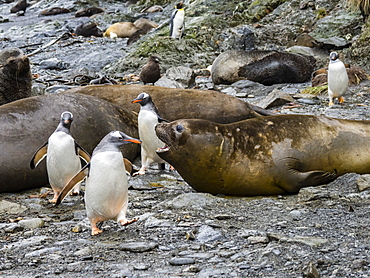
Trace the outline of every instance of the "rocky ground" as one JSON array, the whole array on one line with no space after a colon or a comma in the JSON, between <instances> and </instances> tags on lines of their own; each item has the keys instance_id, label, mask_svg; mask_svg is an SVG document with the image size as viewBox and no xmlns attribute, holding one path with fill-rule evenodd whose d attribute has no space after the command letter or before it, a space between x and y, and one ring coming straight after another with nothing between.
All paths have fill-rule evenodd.
<instances>
[{"instance_id":1,"label":"rocky ground","mask_svg":"<svg viewBox=\"0 0 370 278\"><path fill-rule=\"evenodd\" d=\"M133 177L130 181L128 217L140 219L131 225L122 227L111 221L102 224L103 234L92 237L84 208L83 198L78 196L68 197L58 208L48 203L47 187L24 192L0 195L0 277L148 277L362 277L370 277L370 217L370 177L366 175L348 174L327 185L302 189L297 195L238 198L197 193L174 171L158 171L155 164L145 176ZM33 73L38 75L34 81L34 94L55 92L70 87L74 76L81 74L97 77L104 74L103 67L127 54L126 40L114 41L109 39L73 37L53 45L31 58ZM270 93L282 92L292 98L268 108L272 113L288 113L311 114L359 120L370 119L370 82L364 82L357 86L351 86L344 105L335 105L329 109L326 95L302 95L301 91L311 84L281 84L268 87L248 81L241 81L231 85L214 86L206 75L195 78L196 86L204 89L211 88L233 95L251 103L262 105ZM45 1L41 1L22 17L8 14L12 4L0 4L1 16L10 20L1 24L1 47L14 46L21 47L27 54L59 36L64 32L73 30L83 19L76 19L70 14L55 16L51 19L37 16L37 12L48 5ZM58 59L57 67L46 67L41 64L52 57ZM116 3L109 3L110 12L125 8ZM74 2L63 1L68 5Z\"/></svg>"}]
</instances>

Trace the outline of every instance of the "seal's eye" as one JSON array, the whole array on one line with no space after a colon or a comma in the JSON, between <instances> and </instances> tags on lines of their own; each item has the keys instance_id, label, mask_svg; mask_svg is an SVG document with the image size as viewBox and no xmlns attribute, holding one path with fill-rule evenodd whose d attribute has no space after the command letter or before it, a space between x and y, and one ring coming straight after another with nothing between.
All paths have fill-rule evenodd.
<instances>
[{"instance_id":1,"label":"seal's eye","mask_svg":"<svg viewBox=\"0 0 370 278\"><path fill-rule=\"evenodd\" d=\"M184 130L183 126L181 125L177 125L176 127L176 131L180 133Z\"/></svg>"}]
</instances>

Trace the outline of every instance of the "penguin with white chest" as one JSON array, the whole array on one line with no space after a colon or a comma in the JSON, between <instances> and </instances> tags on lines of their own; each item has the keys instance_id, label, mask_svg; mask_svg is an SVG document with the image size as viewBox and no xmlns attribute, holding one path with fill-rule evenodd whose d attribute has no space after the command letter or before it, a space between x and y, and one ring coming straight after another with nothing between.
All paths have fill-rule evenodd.
<instances>
[{"instance_id":1,"label":"penguin with white chest","mask_svg":"<svg viewBox=\"0 0 370 278\"><path fill-rule=\"evenodd\" d=\"M71 112L66 111L61 114L60 122L53 134L49 137L48 141L37 150L31 159L30 166L32 170L41 162L44 157L46 157L46 164L49 183L54 192L54 197L50 202L55 203L58 195L65 185L81 168L81 158L86 162L90 162L90 155L80 147L71 135L70 130L71 124L73 120L73 116ZM74 194L79 194L79 184L74 189Z\"/></svg>"},{"instance_id":2,"label":"penguin with white chest","mask_svg":"<svg viewBox=\"0 0 370 278\"><path fill-rule=\"evenodd\" d=\"M56 205L60 204L65 197L72 189L76 183L80 182L86 178L85 195L85 203L87 216L91 224L91 235L96 235L102 233L102 230L97 227L97 223L108 220L113 220L122 225L126 225L136 221L138 219L127 220L126 216L126 212L128 204L128 180L126 174L124 159L119 147L128 143L142 143L137 139L133 138L120 131L112 131L106 135L96 147L93 152L90 162L77 173L66 185L60 193L57 200Z\"/></svg>"},{"instance_id":3,"label":"penguin with white chest","mask_svg":"<svg viewBox=\"0 0 370 278\"><path fill-rule=\"evenodd\" d=\"M337 52L330 52L330 60L328 68L328 86L329 106L334 105L334 98L338 98L339 103L343 103L344 101L343 95L347 92L348 88L348 76L347 71L344 64L339 60L339 56Z\"/></svg>"},{"instance_id":4,"label":"penguin with white chest","mask_svg":"<svg viewBox=\"0 0 370 278\"><path fill-rule=\"evenodd\" d=\"M169 122L160 116L158 110L154 104L150 95L144 92L138 95L136 99L132 100L132 103L139 103L141 106L138 117L138 127L140 140L142 141L141 148L141 163L142 165L139 171L133 175L143 175L151 163L157 163L161 164L161 168L164 169L165 161L158 156L156 150L159 148L163 148L165 144L157 137L155 130L155 126L159 123L164 121Z\"/></svg>"},{"instance_id":5,"label":"penguin with white chest","mask_svg":"<svg viewBox=\"0 0 370 278\"><path fill-rule=\"evenodd\" d=\"M185 23L185 12L183 8L183 3L179 3L174 7L176 8L171 15L170 20L170 37L176 39L180 38L184 35Z\"/></svg>"}]
</instances>

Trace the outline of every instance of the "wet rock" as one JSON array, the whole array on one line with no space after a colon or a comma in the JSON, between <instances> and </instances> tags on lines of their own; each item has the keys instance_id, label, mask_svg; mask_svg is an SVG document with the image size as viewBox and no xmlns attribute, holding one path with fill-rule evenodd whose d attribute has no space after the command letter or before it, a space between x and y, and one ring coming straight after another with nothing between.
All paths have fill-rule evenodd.
<instances>
[{"instance_id":1,"label":"wet rock","mask_svg":"<svg viewBox=\"0 0 370 278\"><path fill-rule=\"evenodd\" d=\"M50 69L63 70L68 68L69 66L69 64L65 62L61 61L56 58L51 58L40 62L39 67L41 69Z\"/></svg>"},{"instance_id":2,"label":"wet rock","mask_svg":"<svg viewBox=\"0 0 370 278\"><path fill-rule=\"evenodd\" d=\"M177 209L186 208L184 209L191 207L194 209L200 209L205 206L211 204L217 200L217 198L208 193L186 193L178 196L174 199L166 202L164 205L171 208L171 207Z\"/></svg>"},{"instance_id":3,"label":"wet rock","mask_svg":"<svg viewBox=\"0 0 370 278\"><path fill-rule=\"evenodd\" d=\"M222 52L233 49L240 50L251 50L255 48L255 40L253 31L251 30L251 26L247 25L243 25L245 26L238 26L234 28L228 29L223 32L219 35L220 43L220 48Z\"/></svg>"},{"instance_id":4,"label":"wet rock","mask_svg":"<svg viewBox=\"0 0 370 278\"><path fill-rule=\"evenodd\" d=\"M283 235L273 234L268 234L268 237L273 240L278 240L283 243L286 242L286 243L303 244L313 247L319 247L329 242L328 239L315 237L297 236L292 237L288 237Z\"/></svg>"},{"instance_id":5,"label":"wet rock","mask_svg":"<svg viewBox=\"0 0 370 278\"><path fill-rule=\"evenodd\" d=\"M223 236L221 232L216 230L211 227L206 225L202 225L199 229L199 230L196 236L196 240L197 240L203 243L215 241L222 238Z\"/></svg>"},{"instance_id":6,"label":"wet rock","mask_svg":"<svg viewBox=\"0 0 370 278\"><path fill-rule=\"evenodd\" d=\"M319 187L307 187L301 189L298 194L298 202L306 202L310 201L315 200L326 198L330 198L330 194L327 188Z\"/></svg>"},{"instance_id":7,"label":"wet rock","mask_svg":"<svg viewBox=\"0 0 370 278\"><path fill-rule=\"evenodd\" d=\"M172 80L165 76L162 76L154 85L156 86L172 88L184 88L182 84L173 80Z\"/></svg>"},{"instance_id":8,"label":"wet rock","mask_svg":"<svg viewBox=\"0 0 370 278\"><path fill-rule=\"evenodd\" d=\"M46 255L44 254L49 254L54 253L61 250L60 248L56 247L52 247L48 248L45 248L38 250L25 254L25 258L32 257L38 257Z\"/></svg>"},{"instance_id":9,"label":"wet rock","mask_svg":"<svg viewBox=\"0 0 370 278\"><path fill-rule=\"evenodd\" d=\"M363 174L365 175L361 175L356 181L358 189L361 192L366 190L370 188L370 175L368 174Z\"/></svg>"},{"instance_id":10,"label":"wet rock","mask_svg":"<svg viewBox=\"0 0 370 278\"><path fill-rule=\"evenodd\" d=\"M3 227L0 228L2 229L7 233L15 233L23 230L25 228L21 226L17 223L10 223L8 224L7 224Z\"/></svg>"},{"instance_id":11,"label":"wet rock","mask_svg":"<svg viewBox=\"0 0 370 278\"><path fill-rule=\"evenodd\" d=\"M313 263L312 262L308 262L310 263L308 264L306 269L304 270L303 277L306 278L319 278L321 277L317 269Z\"/></svg>"},{"instance_id":12,"label":"wet rock","mask_svg":"<svg viewBox=\"0 0 370 278\"><path fill-rule=\"evenodd\" d=\"M90 247L86 247L84 248L79 250L73 253L75 254L72 255L76 256L81 257L86 257L91 256L92 252L92 251Z\"/></svg>"},{"instance_id":13,"label":"wet rock","mask_svg":"<svg viewBox=\"0 0 370 278\"><path fill-rule=\"evenodd\" d=\"M251 236L247 238L249 244L256 244L263 243L267 243L269 242L269 238L266 236Z\"/></svg>"},{"instance_id":14,"label":"wet rock","mask_svg":"<svg viewBox=\"0 0 370 278\"><path fill-rule=\"evenodd\" d=\"M34 218L30 219L22 220L19 221L19 225L26 229L33 229L40 228L44 226L44 220L39 218Z\"/></svg>"},{"instance_id":15,"label":"wet rock","mask_svg":"<svg viewBox=\"0 0 370 278\"><path fill-rule=\"evenodd\" d=\"M158 243L154 242L124 242L119 245L118 249L122 251L126 251L133 252L141 253L145 252L150 251L158 247Z\"/></svg>"},{"instance_id":16,"label":"wet rock","mask_svg":"<svg viewBox=\"0 0 370 278\"><path fill-rule=\"evenodd\" d=\"M193 83L194 85L195 76L193 70L189 68L182 66L178 66L180 67L173 67L169 68L166 72L166 76L167 78L180 84L181 88L189 88Z\"/></svg>"},{"instance_id":17,"label":"wet rock","mask_svg":"<svg viewBox=\"0 0 370 278\"><path fill-rule=\"evenodd\" d=\"M275 89L265 98L265 99L259 102L258 106L262 107L262 108L266 109L274 107L283 105L289 102L291 102L295 100L288 94L279 90Z\"/></svg>"},{"instance_id":18,"label":"wet rock","mask_svg":"<svg viewBox=\"0 0 370 278\"><path fill-rule=\"evenodd\" d=\"M23 206L23 205L5 200L1 200L0 203L0 213L18 214L19 214L27 210L27 207Z\"/></svg>"},{"instance_id":19,"label":"wet rock","mask_svg":"<svg viewBox=\"0 0 370 278\"><path fill-rule=\"evenodd\" d=\"M183 265L194 264L195 262L195 260L191 258L176 257L169 260L169 264L174 265Z\"/></svg>"}]
</instances>

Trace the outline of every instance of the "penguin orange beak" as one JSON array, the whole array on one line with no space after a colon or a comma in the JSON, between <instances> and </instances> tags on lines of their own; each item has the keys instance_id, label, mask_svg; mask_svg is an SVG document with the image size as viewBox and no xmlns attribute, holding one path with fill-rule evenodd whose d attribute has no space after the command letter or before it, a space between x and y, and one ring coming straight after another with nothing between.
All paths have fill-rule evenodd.
<instances>
[{"instance_id":1,"label":"penguin orange beak","mask_svg":"<svg viewBox=\"0 0 370 278\"><path fill-rule=\"evenodd\" d=\"M136 139L125 139L124 141L130 142L134 143L141 144L141 141Z\"/></svg>"},{"instance_id":2,"label":"penguin orange beak","mask_svg":"<svg viewBox=\"0 0 370 278\"><path fill-rule=\"evenodd\" d=\"M142 101L142 99L136 99L132 100L132 103L136 103Z\"/></svg>"}]
</instances>

